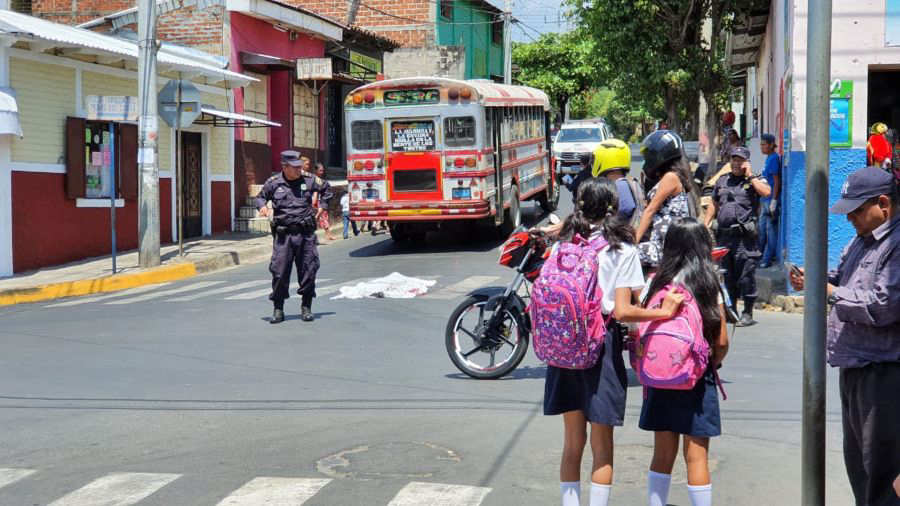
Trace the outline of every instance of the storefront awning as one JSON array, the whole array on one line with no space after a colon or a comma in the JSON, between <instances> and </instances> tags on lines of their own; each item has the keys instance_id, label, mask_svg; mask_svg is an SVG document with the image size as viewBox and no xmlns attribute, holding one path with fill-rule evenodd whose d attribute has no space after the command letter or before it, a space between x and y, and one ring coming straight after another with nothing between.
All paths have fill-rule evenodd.
<instances>
[{"instance_id":1,"label":"storefront awning","mask_svg":"<svg viewBox=\"0 0 900 506\"><path fill-rule=\"evenodd\" d=\"M19 121L17 101L14 89L7 87L0 87L0 135L15 135L19 137L23 137L23 133Z\"/></svg>"},{"instance_id":2,"label":"storefront awning","mask_svg":"<svg viewBox=\"0 0 900 506\"><path fill-rule=\"evenodd\" d=\"M207 106L201 106L201 116L193 124L208 125L218 127L264 128L281 127L280 123L274 122L232 112L217 110Z\"/></svg>"},{"instance_id":3,"label":"storefront awning","mask_svg":"<svg viewBox=\"0 0 900 506\"><path fill-rule=\"evenodd\" d=\"M241 64L244 69L262 73L265 73L271 70L295 70L296 65L294 61L264 54L248 52L240 52L240 58Z\"/></svg>"}]
</instances>

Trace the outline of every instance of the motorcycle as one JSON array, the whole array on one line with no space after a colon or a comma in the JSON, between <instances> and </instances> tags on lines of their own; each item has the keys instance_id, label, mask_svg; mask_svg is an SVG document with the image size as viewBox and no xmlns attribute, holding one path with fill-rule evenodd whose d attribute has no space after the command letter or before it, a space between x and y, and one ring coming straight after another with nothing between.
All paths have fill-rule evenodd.
<instances>
[{"instance_id":1,"label":"motorcycle","mask_svg":"<svg viewBox=\"0 0 900 506\"><path fill-rule=\"evenodd\" d=\"M533 283L550 253L553 239L520 226L514 230L502 247L498 264L515 269L516 275L507 287L485 287L470 292L451 314L445 330L445 343L447 352L454 365L464 374L477 379L496 379L506 375L516 369L527 353L531 332L531 324L526 301L530 297L527 287L524 296L518 293L525 282ZM726 319L730 324L739 319L732 309L731 300L724 283L724 270L719 269L719 290L726 309ZM717 247L712 250L713 261L717 263L729 252L728 248ZM551 214L551 223L559 223L559 218ZM636 330L636 326L630 326L630 335Z\"/></svg>"},{"instance_id":2,"label":"motorcycle","mask_svg":"<svg viewBox=\"0 0 900 506\"><path fill-rule=\"evenodd\" d=\"M469 376L478 379L497 379L513 371L526 356L531 330L531 324L526 301L530 295L527 288L524 296L519 294L521 286L536 279L544 262L549 255L552 241L543 234L530 231L521 226L514 230L502 247L498 264L515 269L516 275L507 287L486 287L470 292L451 314L445 332L445 344L450 359L459 370ZM558 222L559 218L551 214L551 223Z\"/></svg>"}]
</instances>

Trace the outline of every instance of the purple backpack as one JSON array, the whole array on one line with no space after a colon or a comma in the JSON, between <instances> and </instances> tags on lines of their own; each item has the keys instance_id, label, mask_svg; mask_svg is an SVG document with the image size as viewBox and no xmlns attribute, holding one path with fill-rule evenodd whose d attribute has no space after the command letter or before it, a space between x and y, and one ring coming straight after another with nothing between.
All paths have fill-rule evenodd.
<instances>
[{"instance_id":1,"label":"purple backpack","mask_svg":"<svg viewBox=\"0 0 900 506\"><path fill-rule=\"evenodd\" d=\"M706 372L710 354L710 346L703 334L703 321L697 301L686 289L682 288L685 298L678 312L673 318L643 322L638 325L638 337L629 343L630 361L639 381L643 386L671 390L692 390L697 382ZM680 285L668 284L655 294L647 305L648 309L660 306L667 293Z\"/></svg>"},{"instance_id":2,"label":"purple backpack","mask_svg":"<svg viewBox=\"0 0 900 506\"><path fill-rule=\"evenodd\" d=\"M539 359L551 366L570 369L588 369L597 362L606 333L606 325L601 310L602 291L597 288L598 270L598 253L609 243L601 237L589 241L576 234L572 242L560 243L543 265L540 273L533 286L529 311L532 322L534 351Z\"/></svg>"}]
</instances>

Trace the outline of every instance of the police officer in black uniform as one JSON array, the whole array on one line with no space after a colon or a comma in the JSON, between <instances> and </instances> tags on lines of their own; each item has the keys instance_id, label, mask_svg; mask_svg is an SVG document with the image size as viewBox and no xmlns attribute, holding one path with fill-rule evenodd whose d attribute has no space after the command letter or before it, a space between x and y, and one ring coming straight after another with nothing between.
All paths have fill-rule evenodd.
<instances>
[{"instance_id":1,"label":"police officer in black uniform","mask_svg":"<svg viewBox=\"0 0 900 506\"><path fill-rule=\"evenodd\" d=\"M256 199L256 204L261 216L268 216L267 200L273 202L272 214L273 250L269 269L272 275L272 291L270 298L275 306L270 324L284 321L284 300L288 299L292 264L296 264L299 287L297 292L301 297L301 319L308 322L314 319L311 309L312 300L315 296L315 281L320 262L317 250L316 223L316 206L320 188L320 179L302 170L302 163L298 151L283 151L281 155L282 172L268 179Z\"/></svg>"},{"instance_id":2,"label":"police officer in black uniform","mask_svg":"<svg viewBox=\"0 0 900 506\"><path fill-rule=\"evenodd\" d=\"M735 309L738 298L743 298L745 308L737 326L749 326L756 323L752 317L753 306L757 295L755 273L761 254L758 248L758 229L757 221L760 197L767 197L771 192L771 188L761 176L752 174L749 162L749 150L741 145L731 149L731 172L721 177L716 181L712 194L714 212L707 215L707 227L714 216L717 221L717 243L731 250L721 263L726 270L726 286Z\"/></svg>"}]
</instances>

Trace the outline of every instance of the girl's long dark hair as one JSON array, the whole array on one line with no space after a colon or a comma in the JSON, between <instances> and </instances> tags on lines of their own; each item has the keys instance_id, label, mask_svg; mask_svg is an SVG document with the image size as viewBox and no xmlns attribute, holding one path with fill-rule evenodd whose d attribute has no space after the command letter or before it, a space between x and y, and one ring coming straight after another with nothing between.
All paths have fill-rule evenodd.
<instances>
[{"instance_id":1,"label":"girl's long dark hair","mask_svg":"<svg viewBox=\"0 0 900 506\"><path fill-rule=\"evenodd\" d=\"M645 302L650 300L655 294L681 273L685 285L691 292L698 304L702 316L704 337L711 343L715 342L720 330L721 320L718 297L718 281L716 267L711 258L712 240L708 230L698 221L692 218L683 218L670 225L665 237L661 261L657 272L651 282Z\"/></svg>"},{"instance_id":2,"label":"girl's long dark hair","mask_svg":"<svg viewBox=\"0 0 900 506\"><path fill-rule=\"evenodd\" d=\"M610 249L615 250L619 248L621 244L634 244L634 232L631 226L618 216L618 196L615 185L606 178L600 178L591 178L582 183L578 188L575 212L566 218L560 236L561 240L570 241L576 233L584 238L589 238L596 226L610 245Z\"/></svg>"},{"instance_id":3,"label":"girl's long dark hair","mask_svg":"<svg viewBox=\"0 0 900 506\"><path fill-rule=\"evenodd\" d=\"M652 187L658 183L667 172L674 172L678 177L684 189L688 194L688 204L691 208L692 216L697 217L699 210L698 204L700 195L699 189L694 182L690 163L685 155L664 163L658 168L654 172L651 178L646 181L647 185L644 192L648 192Z\"/></svg>"}]
</instances>

